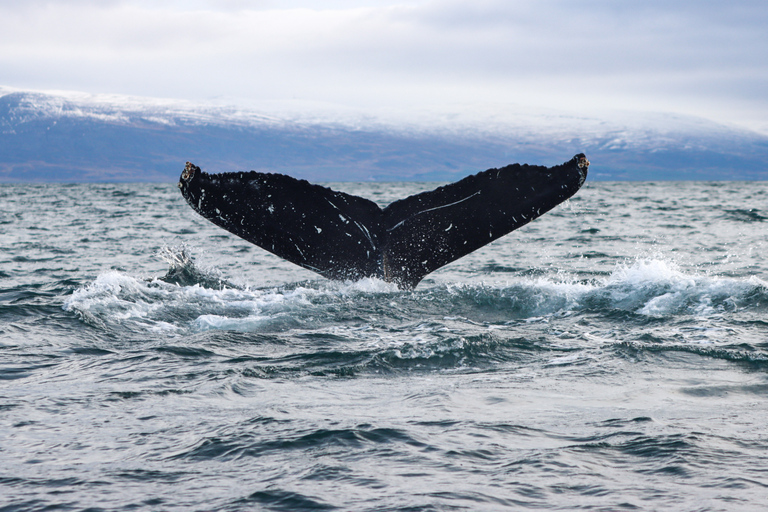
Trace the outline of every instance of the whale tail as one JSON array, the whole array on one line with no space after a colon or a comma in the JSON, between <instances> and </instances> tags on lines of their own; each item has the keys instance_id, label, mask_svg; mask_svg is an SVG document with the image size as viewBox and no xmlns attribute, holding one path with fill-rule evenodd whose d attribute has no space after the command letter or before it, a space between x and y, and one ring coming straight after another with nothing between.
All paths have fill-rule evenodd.
<instances>
[{"instance_id":1,"label":"whale tail","mask_svg":"<svg viewBox=\"0 0 768 512\"><path fill-rule=\"evenodd\" d=\"M215 224L276 255L328 278L357 280L366 277L377 277L408 289L414 288L426 275L526 224L575 194L586 178L589 162L582 153L553 168L515 164L478 173L454 183L396 201L383 209L372 201L280 174L254 172L209 174L188 162L178 183L182 194L195 211Z\"/></svg>"}]
</instances>

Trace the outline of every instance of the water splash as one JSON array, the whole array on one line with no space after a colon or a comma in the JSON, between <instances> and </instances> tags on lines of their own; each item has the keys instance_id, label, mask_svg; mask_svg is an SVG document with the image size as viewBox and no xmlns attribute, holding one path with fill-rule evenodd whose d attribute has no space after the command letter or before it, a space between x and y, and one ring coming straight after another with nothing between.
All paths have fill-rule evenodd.
<instances>
[{"instance_id":1,"label":"water splash","mask_svg":"<svg viewBox=\"0 0 768 512\"><path fill-rule=\"evenodd\" d=\"M201 269L195 264L187 244L182 244L178 246L164 246L159 250L157 255L169 265L169 270L160 280L170 284L176 284L180 286L187 286L198 285L208 288L219 290L226 288L236 288L236 286L223 279L218 271L214 269Z\"/></svg>"},{"instance_id":2,"label":"water splash","mask_svg":"<svg viewBox=\"0 0 768 512\"><path fill-rule=\"evenodd\" d=\"M744 279L688 275L673 264L659 259L643 260L620 266L607 278L586 282L565 279L561 276L528 278L501 284L448 284L406 292L398 290L388 283L373 279L342 283L321 280L283 287L258 289L238 288L196 267L186 248L164 248L163 253L171 268L165 277L146 281L116 272L103 273L92 283L75 291L65 303L65 309L76 312L85 322L103 327L116 324L141 329L161 329L191 332L226 330L245 332L282 332L293 329L319 329L331 325L375 325L392 328L434 321L441 326L457 315L464 321L495 324L528 322L588 314L612 315L616 311L648 318L677 318L718 319L723 313L753 309L762 310L768 302L768 283L755 277Z\"/></svg>"}]
</instances>

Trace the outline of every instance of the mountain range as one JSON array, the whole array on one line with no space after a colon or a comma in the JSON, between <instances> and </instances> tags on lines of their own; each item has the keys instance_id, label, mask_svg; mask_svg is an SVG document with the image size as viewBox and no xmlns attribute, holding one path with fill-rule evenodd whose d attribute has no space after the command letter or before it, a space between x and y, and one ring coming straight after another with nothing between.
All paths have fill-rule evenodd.
<instances>
[{"instance_id":1,"label":"mountain range","mask_svg":"<svg viewBox=\"0 0 768 512\"><path fill-rule=\"evenodd\" d=\"M489 105L478 111L476 106L435 113L388 113L373 115L296 106L291 109L226 106L157 99L58 92L38 92L0 88L0 182L159 182L176 181L187 160L210 172L253 170L284 173L314 181L355 181L386 180L451 181L475 172L516 162L555 166L583 151L591 161L590 178L599 180L768 180L768 136L694 117L669 114L608 113L602 116L555 112L509 105Z\"/></svg>"}]
</instances>

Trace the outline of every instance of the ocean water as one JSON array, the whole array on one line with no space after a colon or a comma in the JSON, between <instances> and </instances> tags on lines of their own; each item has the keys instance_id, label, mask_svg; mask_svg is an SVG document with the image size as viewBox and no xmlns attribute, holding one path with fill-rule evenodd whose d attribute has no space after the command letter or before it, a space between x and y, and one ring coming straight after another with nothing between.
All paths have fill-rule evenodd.
<instances>
[{"instance_id":1,"label":"ocean water","mask_svg":"<svg viewBox=\"0 0 768 512\"><path fill-rule=\"evenodd\" d=\"M414 291L400 291L383 281L331 282L283 261L211 225L186 206L174 184L0 185L0 511L320 510L369 511L522 510L768 511L768 183L588 183L574 198L525 227L427 277ZM413 183L338 184L334 187L385 203L435 185Z\"/></svg>"}]
</instances>

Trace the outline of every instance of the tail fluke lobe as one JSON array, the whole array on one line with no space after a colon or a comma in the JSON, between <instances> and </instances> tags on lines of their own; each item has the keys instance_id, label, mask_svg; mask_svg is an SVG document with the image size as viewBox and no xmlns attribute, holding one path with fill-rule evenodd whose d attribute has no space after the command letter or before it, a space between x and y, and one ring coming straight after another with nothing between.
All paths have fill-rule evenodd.
<instances>
[{"instance_id":1,"label":"tail fluke lobe","mask_svg":"<svg viewBox=\"0 0 768 512\"><path fill-rule=\"evenodd\" d=\"M451 262L462 257L530 222L572 196L583 185L589 163L582 153L564 164L552 168L514 164L498 169L491 169L465 178L457 182L394 202L384 210L387 239L385 276L403 287L412 288L426 275Z\"/></svg>"},{"instance_id":2,"label":"tail fluke lobe","mask_svg":"<svg viewBox=\"0 0 768 512\"><path fill-rule=\"evenodd\" d=\"M236 235L280 257L331 279L356 279L376 275L380 266L382 241L377 228L380 224L381 209L371 201L284 175L258 172L210 174L201 172L198 167L189 163L179 184L182 194L191 206L205 218Z\"/></svg>"}]
</instances>

